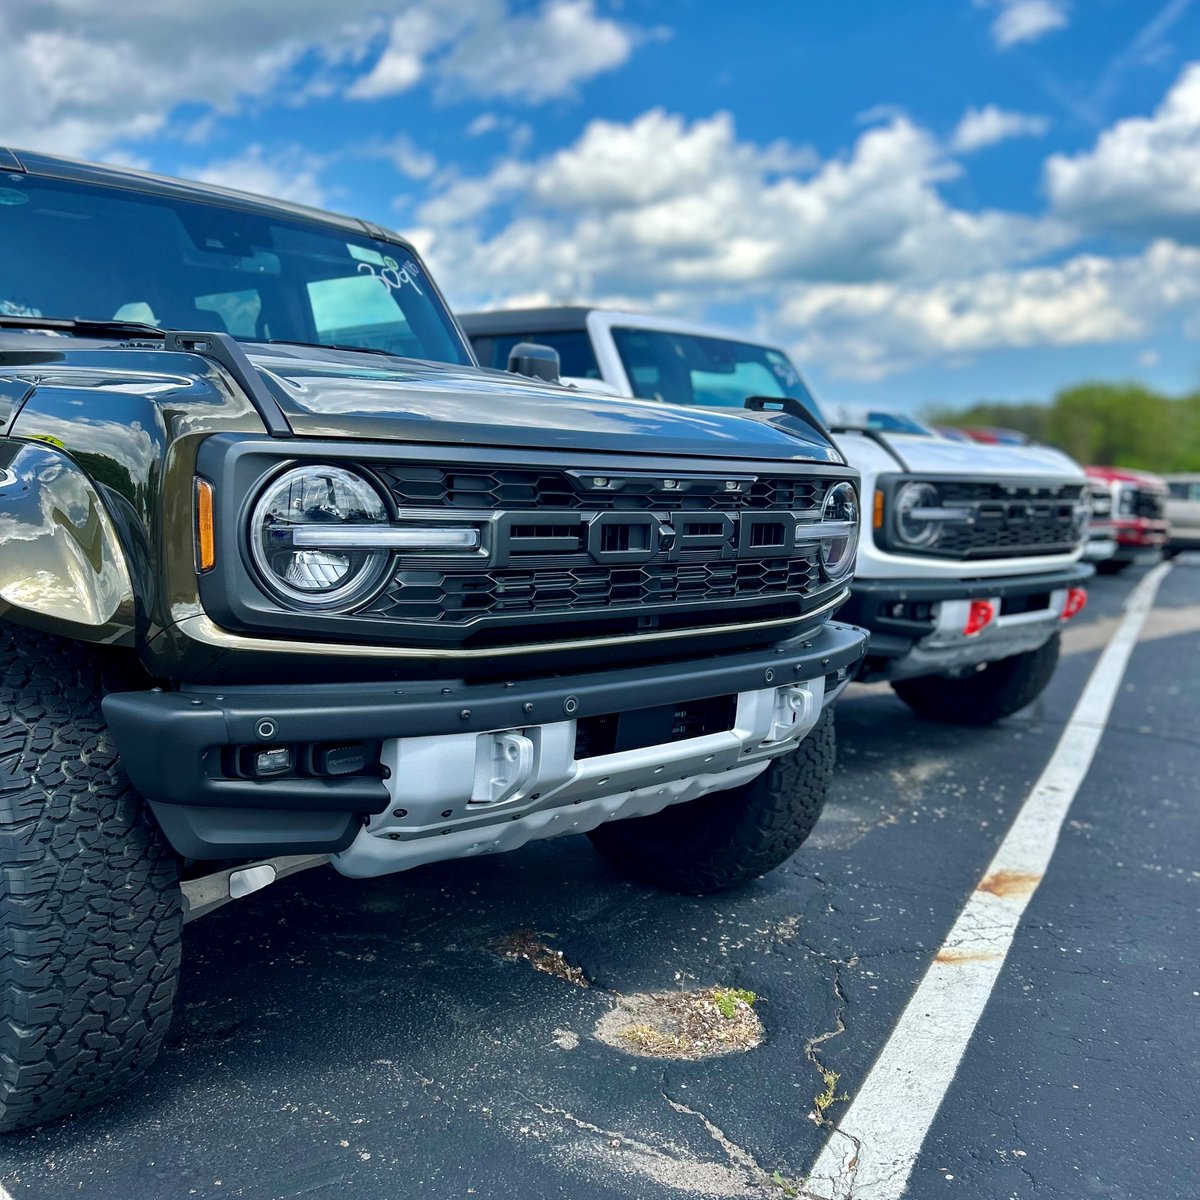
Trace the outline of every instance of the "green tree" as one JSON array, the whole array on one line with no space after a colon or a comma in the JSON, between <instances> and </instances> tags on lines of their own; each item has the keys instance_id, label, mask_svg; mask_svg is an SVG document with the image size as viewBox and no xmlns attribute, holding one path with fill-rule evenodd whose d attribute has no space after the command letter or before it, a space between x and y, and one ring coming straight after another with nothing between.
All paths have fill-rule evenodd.
<instances>
[{"instance_id":1,"label":"green tree","mask_svg":"<svg viewBox=\"0 0 1200 1200\"><path fill-rule=\"evenodd\" d=\"M1159 472L1200 470L1200 392L1173 399L1137 383L1086 382L1060 391L1049 405L980 403L958 411L935 411L928 416L933 423L963 426L991 425L1020 430L1037 440L1059 447L1083 464L1121 466Z\"/></svg>"}]
</instances>

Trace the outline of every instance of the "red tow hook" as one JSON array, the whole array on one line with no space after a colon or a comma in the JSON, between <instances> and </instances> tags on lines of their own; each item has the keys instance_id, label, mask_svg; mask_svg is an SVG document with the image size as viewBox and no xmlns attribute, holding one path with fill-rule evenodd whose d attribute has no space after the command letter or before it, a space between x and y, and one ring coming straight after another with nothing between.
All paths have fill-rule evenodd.
<instances>
[{"instance_id":1,"label":"red tow hook","mask_svg":"<svg viewBox=\"0 0 1200 1200\"><path fill-rule=\"evenodd\" d=\"M989 625L995 620L997 613L997 604L991 600L971 600L967 621L963 628L963 634L968 637L977 636Z\"/></svg>"},{"instance_id":2,"label":"red tow hook","mask_svg":"<svg viewBox=\"0 0 1200 1200\"><path fill-rule=\"evenodd\" d=\"M1068 591L1061 616L1063 622L1070 620L1084 609L1087 603L1087 592L1085 588L1077 587L1072 587Z\"/></svg>"}]
</instances>

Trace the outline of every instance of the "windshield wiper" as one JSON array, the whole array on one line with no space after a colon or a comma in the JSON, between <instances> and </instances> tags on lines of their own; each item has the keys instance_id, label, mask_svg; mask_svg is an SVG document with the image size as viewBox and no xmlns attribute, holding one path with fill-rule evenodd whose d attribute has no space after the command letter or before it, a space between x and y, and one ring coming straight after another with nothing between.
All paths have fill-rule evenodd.
<instances>
[{"instance_id":1,"label":"windshield wiper","mask_svg":"<svg viewBox=\"0 0 1200 1200\"><path fill-rule=\"evenodd\" d=\"M150 324L131 321L78 318L67 318L0 314L0 328L17 328L66 332L83 336L116 337L130 336L160 338L165 336L164 330Z\"/></svg>"}]
</instances>

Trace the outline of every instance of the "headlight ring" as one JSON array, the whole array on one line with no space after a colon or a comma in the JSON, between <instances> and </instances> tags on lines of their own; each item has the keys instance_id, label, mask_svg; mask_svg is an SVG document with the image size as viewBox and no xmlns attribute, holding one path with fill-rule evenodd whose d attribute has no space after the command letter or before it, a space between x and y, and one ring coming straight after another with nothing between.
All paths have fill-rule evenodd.
<instances>
[{"instance_id":1,"label":"headlight ring","mask_svg":"<svg viewBox=\"0 0 1200 1200\"><path fill-rule=\"evenodd\" d=\"M941 520L915 515L914 510L939 508L941 504L939 492L933 484L922 482L908 482L901 486L895 496L893 526L897 540L906 547L925 549L935 544L941 535L943 524Z\"/></svg>"},{"instance_id":2,"label":"headlight ring","mask_svg":"<svg viewBox=\"0 0 1200 1200\"><path fill-rule=\"evenodd\" d=\"M828 489L822 508L822 524L841 524L845 531L832 536L823 537L819 543L821 566L828 580L839 581L849 576L854 568L859 537L860 519L858 496L852 484L842 480Z\"/></svg>"},{"instance_id":3,"label":"headlight ring","mask_svg":"<svg viewBox=\"0 0 1200 1200\"><path fill-rule=\"evenodd\" d=\"M385 580L392 557L388 550L346 544L346 531L389 525L390 511L378 489L363 476L341 467L317 464L292 467L267 484L251 512L249 534L251 559L267 590L293 607L315 610L345 609L364 599ZM326 529L335 535L326 546L311 534ZM307 537L296 537L302 528Z\"/></svg>"}]
</instances>

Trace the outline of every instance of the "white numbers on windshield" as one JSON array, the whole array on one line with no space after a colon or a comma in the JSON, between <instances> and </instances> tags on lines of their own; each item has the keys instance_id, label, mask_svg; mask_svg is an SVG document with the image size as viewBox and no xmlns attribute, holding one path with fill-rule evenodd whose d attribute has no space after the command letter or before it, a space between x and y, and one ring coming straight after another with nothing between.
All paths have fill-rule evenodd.
<instances>
[{"instance_id":1,"label":"white numbers on windshield","mask_svg":"<svg viewBox=\"0 0 1200 1200\"><path fill-rule=\"evenodd\" d=\"M357 273L368 275L378 280L383 287L390 292L399 290L406 286L412 287L418 295L425 295L415 279L420 270L415 263L406 262L402 265L390 257L385 257L380 266L362 261L357 264Z\"/></svg>"}]
</instances>

